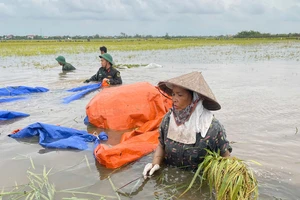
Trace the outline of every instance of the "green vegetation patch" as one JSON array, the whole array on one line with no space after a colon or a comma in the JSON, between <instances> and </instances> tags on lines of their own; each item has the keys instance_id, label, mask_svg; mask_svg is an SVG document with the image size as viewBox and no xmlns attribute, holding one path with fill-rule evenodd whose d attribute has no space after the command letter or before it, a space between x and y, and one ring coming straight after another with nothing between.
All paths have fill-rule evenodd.
<instances>
[{"instance_id":1,"label":"green vegetation patch","mask_svg":"<svg viewBox=\"0 0 300 200\"><path fill-rule=\"evenodd\" d=\"M153 38L149 39L145 38L146 39L93 39L89 41L85 40L18 40L0 41L0 56L4 57L7 56L22 56L45 55L66 53L73 54L86 53L98 51L100 46L105 46L109 47L109 50L130 51L148 50L171 49L177 49L204 46L227 45L253 45L271 43L288 43L292 40L277 38L243 38L245 39L237 38L229 38L225 39L217 38L173 38L169 39L159 38ZM300 40L295 40L292 42L300 42Z\"/></svg>"},{"instance_id":2,"label":"green vegetation patch","mask_svg":"<svg viewBox=\"0 0 300 200\"><path fill-rule=\"evenodd\" d=\"M117 68L123 69L124 68L134 68L138 67L145 66L148 64L115 64L114 67Z\"/></svg>"}]
</instances>

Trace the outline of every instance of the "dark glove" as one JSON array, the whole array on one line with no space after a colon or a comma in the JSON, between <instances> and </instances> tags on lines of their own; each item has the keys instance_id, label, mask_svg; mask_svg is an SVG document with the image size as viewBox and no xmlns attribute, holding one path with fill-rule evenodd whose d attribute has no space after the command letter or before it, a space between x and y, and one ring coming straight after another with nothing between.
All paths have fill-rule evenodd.
<instances>
[{"instance_id":1,"label":"dark glove","mask_svg":"<svg viewBox=\"0 0 300 200\"><path fill-rule=\"evenodd\" d=\"M88 79L83 82L85 83L89 83L91 81Z\"/></svg>"}]
</instances>

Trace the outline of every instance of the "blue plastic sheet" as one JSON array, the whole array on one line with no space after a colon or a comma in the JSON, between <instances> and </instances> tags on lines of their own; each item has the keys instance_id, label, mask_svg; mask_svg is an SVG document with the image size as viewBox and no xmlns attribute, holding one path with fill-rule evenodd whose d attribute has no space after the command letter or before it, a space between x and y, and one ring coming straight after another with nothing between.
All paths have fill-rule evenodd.
<instances>
[{"instance_id":1,"label":"blue plastic sheet","mask_svg":"<svg viewBox=\"0 0 300 200\"><path fill-rule=\"evenodd\" d=\"M0 99L0 103L9 102L11 102L15 101L29 99L25 97L14 97L12 98L4 98Z\"/></svg>"},{"instance_id":2,"label":"blue plastic sheet","mask_svg":"<svg viewBox=\"0 0 300 200\"><path fill-rule=\"evenodd\" d=\"M77 100L84 96L85 95L91 92L100 88L102 84L101 83L97 83L95 84L91 84L75 88L68 90L66 91L81 91L77 93L64 98L63 101L64 104L67 104L75 100ZM85 91L82 91L83 90Z\"/></svg>"},{"instance_id":3,"label":"blue plastic sheet","mask_svg":"<svg viewBox=\"0 0 300 200\"><path fill-rule=\"evenodd\" d=\"M85 125L89 125L90 121L89 123L89 120L87 115L84 119L84 123Z\"/></svg>"},{"instance_id":4,"label":"blue plastic sheet","mask_svg":"<svg viewBox=\"0 0 300 200\"><path fill-rule=\"evenodd\" d=\"M7 86L9 87L1 88L0 89L0 96L14 96L33 93L45 92L49 91L49 89L42 87L34 87L36 88L25 86Z\"/></svg>"},{"instance_id":5,"label":"blue plastic sheet","mask_svg":"<svg viewBox=\"0 0 300 200\"><path fill-rule=\"evenodd\" d=\"M0 111L0 120L8 120L20 117L26 117L30 115L28 114L19 112L11 111Z\"/></svg>"},{"instance_id":6,"label":"blue plastic sheet","mask_svg":"<svg viewBox=\"0 0 300 200\"><path fill-rule=\"evenodd\" d=\"M96 89L101 87L102 84L100 83L96 83L94 84L90 84L74 88L67 90L67 91L71 92L75 92L84 90L92 88L96 88Z\"/></svg>"},{"instance_id":7,"label":"blue plastic sheet","mask_svg":"<svg viewBox=\"0 0 300 200\"><path fill-rule=\"evenodd\" d=\"M95 142L98 140L107 140L108 137L106 133L103 132L104 134L97 136L92 135L87 132L65 127L47 124L37 122L37 123L32 124L23 129L16 133L7 136L17 139L18 138L27 138L35 136L39 136L39 144L45 148L57 148L64 149L71 148L75 149L84 150L88 148L87 142Z\"/></svg>"}]
</instances>

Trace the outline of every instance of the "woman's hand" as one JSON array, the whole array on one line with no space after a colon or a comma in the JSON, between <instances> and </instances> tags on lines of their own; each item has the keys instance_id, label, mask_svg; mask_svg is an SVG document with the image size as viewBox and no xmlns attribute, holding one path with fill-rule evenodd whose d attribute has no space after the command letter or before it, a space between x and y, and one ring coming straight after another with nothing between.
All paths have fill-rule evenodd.
<instances>
[{"instance_id":1,"label":"woman's hand","mask_svg":"<svg viewBox=\"0 0 300 200\"><path fill-rule=\"evenodd\" d=\"M152 163L148 163L145 167L143 173L144 179L145 179L153 175L154 172L160 169L160 166L157 164L153 165Z\"/></svg>"}]
</instances>

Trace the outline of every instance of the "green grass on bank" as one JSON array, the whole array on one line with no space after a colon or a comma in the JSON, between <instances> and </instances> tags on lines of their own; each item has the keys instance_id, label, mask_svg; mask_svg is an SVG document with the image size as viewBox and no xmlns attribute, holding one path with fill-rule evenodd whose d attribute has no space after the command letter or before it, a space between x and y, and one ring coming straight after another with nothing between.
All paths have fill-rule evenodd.
<instances>
[{"instance_id":1,"label":"green grass on bank","mask_svg":"<svg viewBox=\"0 0 300 200\"><path fill-rule=\"evenodd\" d=\"M88 40L63 40L59 41L55 40L14 40L0 41L0 57L13 56L22 56L45 55L68 53L73 54L94 52L98 51L100 46L104 46L108 47L109 51L115 50L126 51L151 50L166 49L175 49L206 46L225 45L253 45L271 43L286 43L287 45L291 43L300 42L300 40L292 39L269 38L247 39L216 39L192 38L170 39L155 38L157 39L102 39L86 41Z\"/></svg>"}]
</instances>

